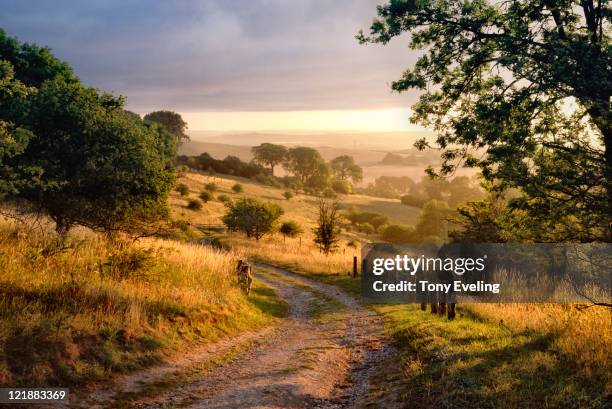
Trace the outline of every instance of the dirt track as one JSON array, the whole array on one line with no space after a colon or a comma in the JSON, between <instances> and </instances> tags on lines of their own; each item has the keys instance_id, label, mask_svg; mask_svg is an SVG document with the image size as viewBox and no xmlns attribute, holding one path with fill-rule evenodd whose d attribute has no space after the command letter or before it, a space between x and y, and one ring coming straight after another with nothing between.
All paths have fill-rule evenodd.
<instances>
[{"instance_id":1,"label":"dirt track","mask_svg":"<svg viewBox=\"0 0 612 409\"><path fill-rule=\"evenodd\" d=\"M270 266L258 265L256 277L275 289L290 306L289 315L280 327L247 334L209 346L173 362L124 377L108 392L101 391L75 404L76 407L195 408L321 408L367 407L376 402L376 407L398 407L396 396L373 396L369 381L396 352L381 336L381 319L369 309L361 307L355 299L334 287L309 280L287 271Z\"/></svg>"}]
</instances>

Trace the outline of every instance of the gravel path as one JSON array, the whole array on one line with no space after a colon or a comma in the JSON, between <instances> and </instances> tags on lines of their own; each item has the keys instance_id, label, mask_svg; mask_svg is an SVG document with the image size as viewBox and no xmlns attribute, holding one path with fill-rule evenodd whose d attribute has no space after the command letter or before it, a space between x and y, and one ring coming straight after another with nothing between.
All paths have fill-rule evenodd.
<instances>
[{"instance_id":1,"label":"gravel path","mask_svg":"<svg viewBox=\"0 0 612 409\"><path fill-rule=\"evenodd\" d=\"M79 404L74 403L74 407L193 408L233 409L238 408L352 408L380 406L380 395L373 398L369 380L397 353L381 335L382 322L379 316L336 287L313 281L276 267L261 264L256 267L256 278L270 286L290 305L289 314L280 327L247 334L209 346L186 356L181 360L124 377L113 389L113 393L100 392ZM390 408L398 406L396 397L384 396L384 407ZM179 377L198 365L207 369L194 372L195 376ZM165 378L174 380L170 387L151 387L162 383ZM234 350L235 358L213 363Z\"/></svg>"}]
</instances>

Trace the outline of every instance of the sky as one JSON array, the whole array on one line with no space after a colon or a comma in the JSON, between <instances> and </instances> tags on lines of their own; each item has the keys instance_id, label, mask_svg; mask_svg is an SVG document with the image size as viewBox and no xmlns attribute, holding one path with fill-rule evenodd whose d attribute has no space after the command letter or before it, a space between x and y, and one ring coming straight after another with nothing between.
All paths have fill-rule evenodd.
<instances>
[{"instance_id":1,"label":"sky","mask_svg":"<svg viewBox=\"0 0 612 409\"><path fill-rule=\"evenodd\" d=\"M376 14L376 0L211 0L207 1L83 0L66 1L20 0L3 0L0 25L8 34L25 41L50 46L56 56L70 64L85 84L127 96L129 109L142 114L160 109L169 109L182 113L191 130L331 130L397 131L421 129L409 123L409 107L419 96L415 93L397 94L390 91L389 84L417 59L418 53L407 48L407 39L399 39L387 45L360 45L355 37L360 28L366 30Z\"/></svg>"}]
</instances>

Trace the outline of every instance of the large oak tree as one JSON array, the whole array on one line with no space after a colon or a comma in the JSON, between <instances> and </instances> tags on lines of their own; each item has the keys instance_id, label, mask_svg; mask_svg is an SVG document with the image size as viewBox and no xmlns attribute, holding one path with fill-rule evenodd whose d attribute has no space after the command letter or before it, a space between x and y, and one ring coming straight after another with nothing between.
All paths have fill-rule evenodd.
<instances>
[{"instance_id":1,"label":"large oak tree","mask_svg":"<svg viewBox=\"0 0 612 409\"><path fill-rule=\"evenodd\" d=\"M612 62L610 40L611 9L607 1L515 1L393 0L378 8L378 18L373 22L369 34L360 33L357 38L362 42L384 44L407 32L412 49L424 50L422 56L392 84L392 89L399 92L414 88L423 92L414 107L413 121L434 128L438 135L435 143L442 151L443 164L437 173L443 175L452 174L458 165L479 166L486 178L495 182L496 189L519 188L524 194L512 204L530 216L543 228L556 230L556 239L585 241L596 240L611 241L612 188L612 129L610 100L612 93ZM422 139L417 146L424 149L432 143Z\"/></svg>"}]
</instances>

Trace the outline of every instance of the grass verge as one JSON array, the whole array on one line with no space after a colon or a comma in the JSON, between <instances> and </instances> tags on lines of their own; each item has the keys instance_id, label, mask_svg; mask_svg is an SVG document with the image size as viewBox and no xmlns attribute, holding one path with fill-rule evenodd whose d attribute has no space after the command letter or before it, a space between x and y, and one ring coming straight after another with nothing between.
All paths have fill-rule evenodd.
<instances>
[{"instance_id":1,"label":"grass verge","mask_svg":"<svg viewBox=\"0 0 612 409\"><path fill-rule=\"evenodd\" d=\"M284 313L285 306L268 287L257 285L249 299L237 288L234 271L237 254L217 251L207 247L162 240L146 240L129 247L120 249L108 247L102 239L88 232L75 232L67 243L60 243L45 232L17 234L14 224L2 223L0 227L0 386L79 385L107 378L114 373L128 372L153 363L168 355L197 345L276 323Z\"/></svg>"}]
</instances>

